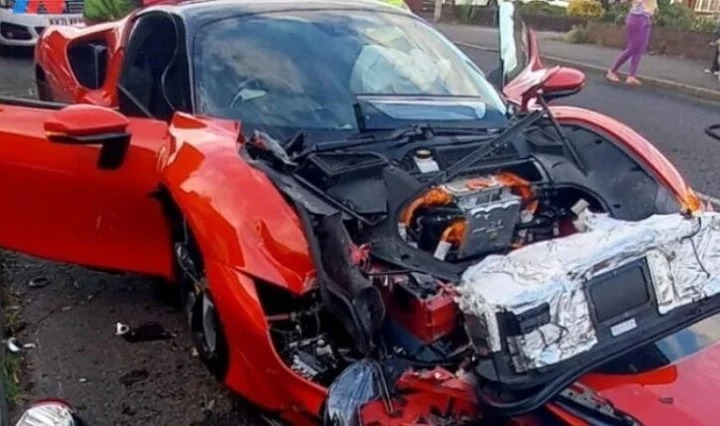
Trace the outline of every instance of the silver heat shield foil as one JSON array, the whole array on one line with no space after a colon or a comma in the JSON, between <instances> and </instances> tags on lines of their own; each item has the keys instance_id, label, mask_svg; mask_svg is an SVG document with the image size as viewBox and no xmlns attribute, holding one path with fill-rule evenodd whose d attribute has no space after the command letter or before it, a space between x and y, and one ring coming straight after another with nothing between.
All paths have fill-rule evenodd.
<instances>
[{"instance_id":1,"label":"silver heat shield foil","mask_svg":"<svg viewBox=\"0 0 720 426\"><path fill-rule=\"evenodd\" d=\"M499 352L505 339L517 370L521 372L552 365L592 349L598 343L583 285L591 279L640 258L646 258L657 301L657 311L663 315L677 308L720 293L720 213L703 212L691 217L679 215L655 215L641 221L633 222L617 220L606 215L586 212L575 225L583 231L562 238L530 244L506 255L492 255L465 270L458 288L458 304L466 319L466 328L475 347L482 352ZM550 306L550 322L524 335L506 338L500 335L496 314L503 311L520 314L547 302Z\"/></svg>"}]
</instances>

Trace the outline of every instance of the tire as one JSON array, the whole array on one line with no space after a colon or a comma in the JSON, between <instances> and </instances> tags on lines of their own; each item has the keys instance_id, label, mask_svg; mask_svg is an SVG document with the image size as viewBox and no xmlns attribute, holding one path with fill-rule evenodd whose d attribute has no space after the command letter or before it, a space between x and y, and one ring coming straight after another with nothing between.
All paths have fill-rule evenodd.
<instances>
[{"instance_id":1,"label":"tire","mask_svg":"<svg viewBox=\"0 0 720 426\"><path fill-rule=\"evenodd\" d=\"M42 101L48 102L52 102L53 98L46 81L45 74L41 68L37 67L36 70L36 86L38 99Z\"/></svg>"},{"instance_id":2,"label":"tire","mask_svg":"<svg viewBox=\"0 0 720 426\"><path fill-rule=\"evenodd\" d=\"M217 380L223 381L227 373L229 365L228 349L223 327L216 310L212 296L206 287L198 291L196 286L196 290L185 291L185 313L189 324L193 342L201 360Z\"/></svg>"},{"instance_id":3,"label":"tire","mask_svg":"<svg viewBox=\"0 0 720 426\"><path fill-rule=\"evenodd\" d=\"M176 242L175 246L176 258L180 271L180 281L179 285L181 306L187 319L193 342L200 359L217 380L223 381L229 368L229 354L225 330L215 306L215 302L208 286L201 260L198 251L193 249L194 244L192 237L188 235L189 242Z\"/></svg>"}]
</instances>

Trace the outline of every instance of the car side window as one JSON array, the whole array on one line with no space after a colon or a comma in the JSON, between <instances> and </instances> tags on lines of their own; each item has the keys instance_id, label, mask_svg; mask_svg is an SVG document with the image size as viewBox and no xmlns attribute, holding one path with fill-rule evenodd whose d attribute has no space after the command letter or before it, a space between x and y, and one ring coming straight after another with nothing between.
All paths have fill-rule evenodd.
<instances>
[{"instance_id":1,"label":"car side window","mask_svg":"<svg viewBox=\"0 0 720 426\"><path fill-rule=\"evenodd\" d=\"M91 90L96 90L102 87L106 80L109 59L107 43L100 38L99 40L90 40L72 44L68 49L68 62L77 82L84 87Z\"/></svg>"},{"instance_id":2,"label":"car side window","mask_svg":"<svg viewBox=\"0 0 720 426\"><path fill-rule=\"evenodd\" d=\"M137 22L131 33L121 75L118 84L119 111L130 116L150 117L168 121L176 111L190 111L188 74L186 55L182 53L176 25L172 18L165 14L154 14L141 17Z\"/></svg>"}]
</instances>

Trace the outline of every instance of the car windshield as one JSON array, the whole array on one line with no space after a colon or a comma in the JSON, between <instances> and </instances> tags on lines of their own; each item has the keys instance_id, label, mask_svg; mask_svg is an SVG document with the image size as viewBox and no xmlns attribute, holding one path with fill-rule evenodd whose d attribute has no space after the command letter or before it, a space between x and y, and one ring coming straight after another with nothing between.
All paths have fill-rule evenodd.
<instances>
[{"instance_id":1,"label":"car windshield","mask_svg":"<svg viewBox=\"0 0 720 426\"><path fill-rule=\"evenodd\" d=\"M382 114L383 118L367 121L368 126L379 129L392 128L415 122L439 121L448 127L458 126L489 127L504 123L506 107L500 96L476 65L444 37L418 18L403 13L362 11L307 10L275 12L233 17L205 24L194 39L193 54L197 107L200 113L225 118L241 120L246 131L260 130L273 134L292 134L298 132L334 134L359 131L356 114ZM360 102L358 96L372 96Z\"/></svg>"}]
</instances>

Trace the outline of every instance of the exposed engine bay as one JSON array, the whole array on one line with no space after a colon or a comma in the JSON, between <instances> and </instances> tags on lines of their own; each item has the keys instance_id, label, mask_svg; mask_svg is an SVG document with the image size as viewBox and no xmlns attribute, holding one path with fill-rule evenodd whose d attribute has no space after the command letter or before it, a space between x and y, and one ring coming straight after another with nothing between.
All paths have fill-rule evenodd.
<instances>
[{"instance_id":1,"label":"exposed engine bay","mask_svg":"<svg viewBox=\"0 0 720 426\"><path fill-rule=\"evenodd\" d=\"M318 290L296 299L266 287L261 296L277 350L290 368L306 379L331 388L325 415L336 424L372 424L379 411L395 410L392 396L431 384L438 393L435 401L405 399L406 403L453 405L453 417L432 419L457 424L477 416L476 404L492 407L502 416L529 413L568 389L579 376L608 358L720 308L720 219L714 212L691 218L683 214L679 202L640 165L607 138L582 127L567 127L582 164L559 143L550 125L537 120L499 143L500 136L408 136L382 144L378 140L336 147L304 149L298 137L283 144L259 133L245 155L269 176L295 206L303 222L317 272ZM467 399L438 392L444 386L467 389ZM707 309L698 306L708 300Z\"/></svg>"},{"instance_id":2,"label":"exposed engine bay","mask_svg":"<svg viewBox=\"0 0 720 426\"><path fill-rule=\"evenodd\" d=\"M526 223L532 220L534 211L537 207L529 182L510 172L501 174L458 180L431 189L411 203L405 210L399 226L400 237L413 246L425 251L433 251L435 257L441 260L461 260L488 253L504 250L512 246L516 228L524 217Z\"/></svg>"}]
</instances>

